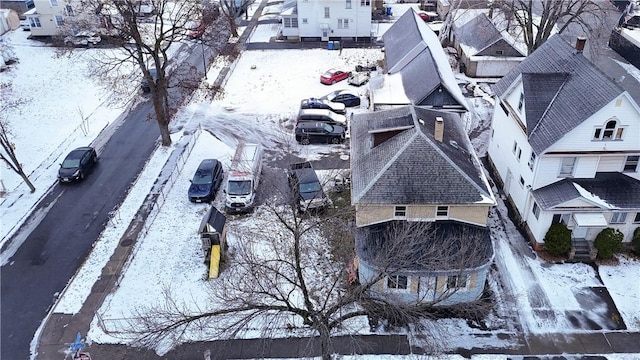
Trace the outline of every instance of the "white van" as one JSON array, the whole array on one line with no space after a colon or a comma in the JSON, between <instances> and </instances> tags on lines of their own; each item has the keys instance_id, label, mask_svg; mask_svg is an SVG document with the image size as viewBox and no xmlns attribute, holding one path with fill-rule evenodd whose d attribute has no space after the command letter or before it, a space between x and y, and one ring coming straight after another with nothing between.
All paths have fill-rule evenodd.
<instances>
[{"instance_id":1,"label":"white van","mask_svg":"<svg viewBox=\"0 0 640 360\"><path fill-rule=\"evenodd\" d=\"M238 147L234 156L224 189L225 195L225 209L227 213L231 213L248 212L253 210L257 188L259 183L262 166L262 147L258 144L241 144Z\"/></svg>"}]
</instances>

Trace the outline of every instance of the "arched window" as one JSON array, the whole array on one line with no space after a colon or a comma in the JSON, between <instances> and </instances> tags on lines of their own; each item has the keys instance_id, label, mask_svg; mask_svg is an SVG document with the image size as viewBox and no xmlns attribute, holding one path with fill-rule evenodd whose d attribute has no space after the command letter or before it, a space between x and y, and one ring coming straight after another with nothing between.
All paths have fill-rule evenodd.
<instances>
[{"instance_id":1,"label":"arched window","mask_svg":"<svg viewBox=\"0 0 640 360\"><path fill-rule=\"evenodd\" d=\"M594 131L593 140L609 141L610 140L621 140L623 135L624 127L620 126L619 122L615 119L610 119L605 123L604 127L596 127Z\"/></svg>"}]
</instances>

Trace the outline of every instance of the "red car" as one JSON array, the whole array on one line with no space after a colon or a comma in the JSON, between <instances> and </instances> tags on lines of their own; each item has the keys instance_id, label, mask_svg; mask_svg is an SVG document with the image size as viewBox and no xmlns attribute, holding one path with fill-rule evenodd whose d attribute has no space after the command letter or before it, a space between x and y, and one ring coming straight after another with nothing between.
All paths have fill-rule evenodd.
<instances>
[{"instance_id":1,"label":"red car","mask_svg":"<svg viewBox=\"0 0 640 360\"><path fill-rule=\"evenodd\" d=\"M321 83L329 85L334 84L340 81L347 79L351 74L352 73L333 69L330 69L323 74L321 75L320 80Z\"/></svg>"}]
</instances>

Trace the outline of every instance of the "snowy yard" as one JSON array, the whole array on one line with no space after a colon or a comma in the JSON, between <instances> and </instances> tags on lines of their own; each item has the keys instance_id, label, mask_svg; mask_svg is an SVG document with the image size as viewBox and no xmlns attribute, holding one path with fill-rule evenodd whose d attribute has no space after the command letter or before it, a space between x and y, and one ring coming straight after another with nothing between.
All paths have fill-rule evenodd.
<instances>
[{"instance_id":1,"label":"snowy yard","mask_svg":"<svg viewBox=\"0 0 640 360\"><path fill-rule=\"evenodd\" d=\"M189 180L202 158L218 158L227 170L238 139L262 143L264 147L275 152L283 146L291 146L302 158L315 159L329 153L339 154L348 161L348 149L342 146L299 146L292 140L291 123L302 98L322 95L337 89L350 87L345 82L330 86L320 84L317 77L330 67L352 70L356 64L373 62L384 57L379 49L345 49L341 51L313 50L269 50L244 52L237 62L220 98L213 101L195 100L180 112L172 126L177 129L204 129L195 140L195 145L173 187L166 190L167 197L149 232L141 238L118 290L109 296L99 311L106 329L95 318L89 335L94 341L121 343L128 336L112 337L104 331L117 329L139 304L163 301L162 290L171 288L178 301L197 302L206 298L208 288L216 282L204 280L205 268L196 231L207 205L190 203L186 196ZM77 52L72 58L55 58L52 50L26 39L27 32L16 31L7 35L21 61L12 70L0 73L0 82L12 82L14 96L32 100L17 112L8 115L18 155L39 190L32 195L16 175L4 168L0 178L7 192L0 205L2 246L38 201L55 182L57 165L70 149L91 143L106 126L115 122L125 107L108 107L109 94L85 75L86 56L91 50ZM640 331L640 261L621 257L619 265L592 267L582 264L549 264L538 258L527 257L521 246L524 241L512 223L493 217L490 224L496 245L496 263L499 271L491 277L492 288L497 289L497 282L502 281L507 292L499 297L496 310L498 316L512 315L518 319L524 331L536 333L581 332L572 319L586 319L605 324L599 303L594 303L587 289L591 287L607 287L629 331ZM85 264L63 294L54 311L72 314L79 310L132 218L175 146L156 151L115 217L108 225ZM488 319L496 327L488 331L482 345L471 335L483 332L457 319L445 319L429 325L439 327L450 348L506 345L495 333L514 331L515 324L508 324L502 319ZM253 216L233 218L228 224L231 242L241 229L268 225L258 208ZM266 41L273 30L273 24L260 25L252 37L252 41ZM470 107L485 118L490 118L491 109L476 97ZM369 328L364 319L353 324L351 331L368 334ZM474 139L474 147L482 149L489 137L485 131ZM188 334L188 341L208 338L206 333ZM165 343L155 350L161 354L177 344ZM182 130L173 134L174 144L185 136ZM220 67L212 66L208 78L214 79ZM501 203L496 210L506 217L506 208ZM10 251L5 251L1 257L3 264L9 259ZM474 127L486 127L478 119L474 119ZM366 87L353 89L366 96ZM394 13L404 9L395 4Z\"/></svg>"}]
</instances>

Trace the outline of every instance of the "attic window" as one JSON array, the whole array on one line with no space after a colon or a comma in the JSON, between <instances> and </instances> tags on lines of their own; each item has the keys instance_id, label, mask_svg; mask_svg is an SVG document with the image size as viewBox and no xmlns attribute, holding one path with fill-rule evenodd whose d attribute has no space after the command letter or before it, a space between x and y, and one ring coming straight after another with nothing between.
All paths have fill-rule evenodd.
<instances>
[{"instance_id":1,"label":"attic window","mask_svg":"<svg viewBox=\"0 0 640 360\"><path fill-rule=\"evenodd\" d=\"M614 119L607 121L604 127L596 127L594 130L593 140L607 141L612 140L621 140L624 132L624 127L620 126L617 120Z\"/></svg>"},{"instance_id":2,"label":"attic window","mask_svg":"<svg viewBox=\"0 0 640 360\"><path fill-rule=\"evenodd\" d=\"M521 112L524 104L524 94L525 93L521 92L518 105L518 111Z\"/></svg>"},{"instance_id":3,"label":"attic window","mask_svg":"<svg viewBox=\"0 0 640 360\"><path fill-rule=\"evenodd\" d=\"M406 217L406 206L395 206L394 212L394 216L397 217Z\"/></svg>"},{"instance_id":4,"label":"attic window","mask_svg":"<svg viewBox=\"0 0 640 360\"><path fill-rule=\"evenodd\" d=\"M449 206L437 206L436 211L436 217L441 218L445 217L446 218L450 217L449 216Z\"/></svg>"},{"instance_id":5,"label":"attic window","mask_svg":"<svg viewBox=\"0 0 640 360\"><path fill-rule=\"evenodd\" d=\"M496 50L496 55L503 55L503 50Z\"/></svg>"}]
</instances>

